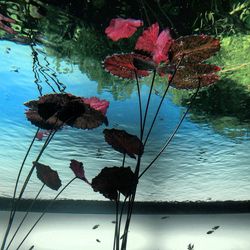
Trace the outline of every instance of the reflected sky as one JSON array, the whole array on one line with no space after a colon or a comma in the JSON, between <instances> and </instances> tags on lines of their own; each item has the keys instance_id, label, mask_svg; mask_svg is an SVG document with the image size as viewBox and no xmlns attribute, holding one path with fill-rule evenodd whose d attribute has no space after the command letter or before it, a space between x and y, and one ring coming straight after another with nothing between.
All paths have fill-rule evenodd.
<instances>
[{"instance_id":1,"label":"reflected sky","mask_svg":"<svg viewBox=\"0 0 250 250\"><path fill-rule=\"evenodd\" d=\"M0 63L0 105L1 109L0 124L1 131L0 150L0 170L1 174L0 195L7 197L12 195L15 179L24 154L36 130L25 118L24 114L25 108L23 103L29 100L38 98L42 88L42 94L53 93L53 89L58 92L65 85L66 91L76 95L87 97L95 96L110 101L110 107L107 114L109 121L109 128L113 127L126 130L130 133L138 135L139 120L137 95L134 91L129 100L115 101L110 90L103 90L101 94L97 93L98 82L89 80L87 76L79 71L78 67L62 60L58 66L58 61L46 55L46 50L41 46L32 47L5 41L0 41L0 55L2 59ZM183 123L178 133L166 151L154 165L151 170L144 175L139 184L137 196L137 200L176 200L180 201L189 200L246 200L250 198L250 168L249 163L250 147L249 136L230 138L217 133L205 122L194 123L188 116ZM104 127L89 131L85 131L67 127L57 133L41 159L41 163L49 165L59 173L64 185L73 177L69 167L70 160L74 159L84 162L86 176L91 179L96 176L104 166L121 166L122 155L112 149L104 140L102 131ZM146 167L160 149L177 124L185 108L175 105L171 100L171 94L165 101L158 118L156 127L152 132L142 160L142 169ZM80 199L105 199L99 194L94 192L83 183L76 180L61 196L61 198ZM36 191L40 190L41 184L34 174L24 197L33 197ZM43 141L36 141L33 149L25 167L24 174L27 172L42 145ZM149 114L149 121L151 120L160 100L160 96L153 94ZM147 86L142 85L142 98L144 105L149 90ZM54 197L55 193L47 189L40 198ZM37 71L34 70L34 49L38 53L37 58L40 65L36 64ZM134 168L136 162L132 159L126 159L126 165ZM48 81L42 73L47 72L50 77Z\"/></svg>"}]
</instances>

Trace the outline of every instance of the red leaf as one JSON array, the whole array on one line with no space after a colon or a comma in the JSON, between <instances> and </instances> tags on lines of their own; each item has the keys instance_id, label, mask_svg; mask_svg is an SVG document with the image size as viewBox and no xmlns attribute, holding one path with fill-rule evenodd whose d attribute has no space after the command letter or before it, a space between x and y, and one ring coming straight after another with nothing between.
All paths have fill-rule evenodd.
<instances>
[{"instance_id":1,"label":"red leaf","mask_svg":"<svg viewBox=\"0 0 250 250\"><path fill-rule=\"evenodd\" d=\"M149 75L149 72L145 70L140 70L135 67L132 61L136 58L142 59L146 61L150 61L152 60L148 57L138 54L131 53L129 54L117 54L110 56L106 57L104 61L104 66L106 70L107 71L116 76L118 76L122 78L134 79L135 77L135 71L137 75L139 77L144 77Z\"/></svg>"},{"instance_id":2,"label":"red leaf","mask_svg":"<svg viewBox=\"0 0 250 250\"><path fill-rule=\"evenodd\" d=\"M167 29L163 30L159 35L159 27L158 23L155 23L143 32L143 33L138 39L135 48L137 50L142 50L148 52L152 55L154 61L158 64L163 61L167 61L168 59L167 53L172 43L172 39L169 30Z\"/></svg>"},{"instance_id":3,"label":"red leaf","mask_svg":"<svg viewBox=\"0 0 250 250\"><path fill-rule=\"evenodd\" d=\"M202 62L210 57L220 50L220 41L217 39L210 36L202 35L196 36L198 35L192 35L194 36L189 36L181 37L174 41L172 45L170 50L171 58L171 62L174 63L178 63L178 62L183 56L182 62L185 63L197 63Z\"/></svg>"},{"instance_id":4,"label":"red leaf","mask_svg":"<svg viewBox=\"0 0 250 250\"><path fill-rule=\"evenodd\" d=\"M84 181L89 184L90 184L88 180L87 180L85 176L85 172L83 167L83 163L73 159L72 161L71 159L70 167L74 173L76 177Z\"/></svg>"},{"instance_id":5,"label":"red leaf","mask_svg":"<svg viewBox=\"0 0 250 250\"><path fill-rule=\"evenodd\" d=\"M109 102L105 100L100 100L100 99L96 97L93 97L89 98L82 98L85 104L89 104L91 108L92 108L99 111L104 115L106 115L107 110L109 106Z\"/></svg>"},{"instance_id":6,"label":"red leaf","mask_svg":"<svg viewBox=\"0 0 250 250\"><path fill-rule=\"evenodd\" d=\"M193 89L197 88L200 83L200 87L203 87L208 86L214 83L218 80L219 80L219 76L214 73L221 69L219 67L215 65L205 64L186 64L179 67L172 81L171 86L172 86L179 89Z\"/></svg>"},{"instance_id":7,"label":"red leaf","mask_svg":"<svg viewBox=\"0 0 250 250\"><path fill-rule=\"evenodd\" d=\"M135 158L135 154L138 155L142 155L143 153L143 145L142 143L137 136L133 135L130 134L123 130L113 129L106 129L102 132L104 133L106 142L111 145L114 149L124 154L128 154L131 158Z\"/></svg>"},{"instance_id":8,"label":"red leaf","mask_svg":"<svg viewBox=\"0 0 250 250\"><path fill-rule=\"evenodd\" d=\"M134 34L138 27L142 26L143 24L144 23L140 20L130 19L117 18L111 20L109 25L105 30L106 35L112 40L114 41L118 41L120 39L124 38L128 38L132 36Z\"/></svg>"},{"instance_id":9,"label":"red leaf","mask_svg":"<svg viewBox=\"0 0 250 250\"><path fill-rule=\"evenodd\" d=\"M33 163L35 166L37 171L37 175L38 179L40 179L45 185L54 190L58 190L59 189L61 185L61 181L59 178L57 171L52 170L50 167L45 165L38 162L33 162Z\"/></svg>"}]
</instances>

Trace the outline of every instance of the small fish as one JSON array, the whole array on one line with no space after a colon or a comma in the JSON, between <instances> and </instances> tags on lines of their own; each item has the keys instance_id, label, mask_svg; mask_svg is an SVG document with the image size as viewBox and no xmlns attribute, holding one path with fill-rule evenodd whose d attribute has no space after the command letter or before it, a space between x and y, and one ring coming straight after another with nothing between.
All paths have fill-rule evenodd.
<instances>
[{"instance_id":1,"label":"small fish","mask_svg":"<svg viewBox=\"0 0 250 250\"><path fill-rule=\"evenodd\" d=\"M162 220L165 219L169 218L169 216L162 216L161 218Z\"/></svg>"},{"instance_id":2,"label":"small fish","mask_svg":"<svg viewBox=\"0 0 250 250\"><path fill-rule=\"evenodd\" d=\"M211 229L216 230L221 226L215 226Z\"/></svg>"},{"instance_id":3,"label":"small fish","mask_svg":"<svg viewBox=\"0 0 250 250\"><path fill-rule=\"evenodd\" d=\"M187 249L190 250L194 250L194 244L190 244L192 243L189 244Z\"/></svg>"},{"instance_id":4,"label":"small fish","mask_svg":"<svg viewBox=\"0 0 250 250\"><path fill-rule=\"evenodd\" d=\"M156 89L154 89L154 91L155 95L159 96L160 94L158 90Z\"/></svg>"},{"instance_id":5,"label":"small fish","mask_svg":"<svg viewBox=\"0 0 250 250\"><path fill-rule=\"evenodd\" d=\"M100 243L102 242L98 239L95 240L99 243Z\"/></svg>"},{"instance_id":6,"label":"small fish","mask_svg":"<svg viewBox=\"0 0 250 250\"><path fill-rule=\"evenodd\" d=\"M111 223L116 224L116 221L112 221Z\"/></svg>"},{"instance_id":7,"label":"small fish","mask_svg":"<svg viewBox=\"0 0 250 250\"><path fill-rule=\"evenodd\" d=\"M33 250L34 249L34 245L30 247L29 250Z\"/></svg>"},{"instance_id":8,"label":"small fish","mask_svg":"<svg viewBox=\"0 0 250 250\"><path fill-rule=\"evenodd\" d=\"M215 231L211 230L207 232L207 234L211 234Z\"/></svg>"},{"instance_id":9,"label":"small fish","mask_svg":"<svg viewBox=\"0 0 250 250\"><path fill-rule=\"evenodd\" d=\"M98 224L96 225L94 225L92 229L93 229L93 230L98 228L100 225Z\"/></svg>"}]
</instances>

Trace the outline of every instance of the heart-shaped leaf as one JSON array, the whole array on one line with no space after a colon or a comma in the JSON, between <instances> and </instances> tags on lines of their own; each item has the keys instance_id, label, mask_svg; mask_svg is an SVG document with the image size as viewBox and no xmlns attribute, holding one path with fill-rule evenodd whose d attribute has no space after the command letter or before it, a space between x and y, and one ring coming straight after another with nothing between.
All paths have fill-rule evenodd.
<instances>
[{"instance_id":1,"label":"heart-shaped leaf","mask_svg":"<svg viewBox=\"0 0 250 250\"><path fill-rule=\"evenodd\" d=\"M182 63L200 63L214 55L214 54L220 50L220 43L219 39L214 38L210 36L204 35L191 35L193 36L188 36L177 38L179 39L174 40L170 49L169 56L171 63L178 63L181 59L182 57Z\"/></svg>"},{"instance_id":2,"label":"heart-shaped leaf","mask_svg":"<svg viewBox=\"0 0 250 250\"><path fill-rule=\"evenodd\" d=\"M118 192L122 193L125 196L130 195L132 191L134 186L137 182L134 174L131 170L130 167L112 167L110 168L106 167L101 170L101 171L92 181L92 187L95 192L99 192L105 196L107 198L111 200L117 200L118 194Z\"/></svg>"},{"instance_id":3,"label":"heart-shaped leaf","mask_svg":"<svg viewBox=\"0 0 250 250\"><path fill-rule=\"evenodd\" d=\"M45 185L54 190L58 190L61 186L61 181L58 175L57 171L52 170L49 166L42 164L38 162L33 162L33 163L35 166L37 171L37 175L38 179L40 179Z\"/></svg>"},{"instance_id":4,"label":"heart-shaped leaf","mask_svg":"<svg viewBox=\"0 0 250 250\"><path fill-rule=\"evenodd\" d=\"M172 86L178 89L194 89L198 87L198 86L203 87L208 86L214 83L218 80L219 80L219 76L214 73L221 69L217 66L208 64L187 64L185 65L179 66L179 67L175 75L172 80L171 85Z\"/></svg>"},{"instance_id":5,"label":"heart-shaped leaf","mask_svg":"<svg viewBox=\"0 0 250 250\"><path fill-rule=\"evenodd\" d=\"M128 154L131 158L136 158L135 155L142 155L143 153L144 148L142 143L138 137L134 135L132 135L123 130L113 129L106 129L102 132L104 133L106 142L112 146L115 150L124 154Z\"/></svg>"}]
</instances>

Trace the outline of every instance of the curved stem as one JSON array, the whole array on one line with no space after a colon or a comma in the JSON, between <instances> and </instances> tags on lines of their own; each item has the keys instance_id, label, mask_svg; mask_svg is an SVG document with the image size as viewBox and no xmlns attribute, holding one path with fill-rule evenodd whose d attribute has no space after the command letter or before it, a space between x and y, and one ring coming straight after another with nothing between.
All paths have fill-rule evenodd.
<instances>
[{"instance_id":1,"label":"curved stem","mask_svg":"<svg viewBox=\"0 0 250 250\"><path fill-rule=\"evenodd\" d=\"M156 70L154 70L153 75L153 76L151 84L148 98L145 111L143 122L142 129L142 139L143 137L145 126L146 121L148 112L149 105L152 93L152 91L153 87L156 74Z\"/></svg>"},{"instance_id":2,"label":"curved stem","mask_svg":"<svg viewBox=\"0 0 250 250\"><path fill-rule=\"evenodd\" d=\"M23 223L27 217L32 208L41 192L43 189L45 185L46 184L43 184L36 196L32 201L32 202L25 214L22 220L18 226L8 245L6 249L4 250L8 250L11 244L19 230Z\"/></svg>"},{"instance_id":3,"label":"curved stem","mask_svg":"<svg viewBox=\"0 0 250 250\"><path fill-rule=\"evenodd\" d=\"M5 246L7 239L12 223L12 219L13 212L15 205L15 201L17 189L20 177L25 163L28 156L33 145L37 135L39 131L39 128L38 128L34 136L26 153L20 168L18 174L16 181L13 195L11 203L11 210L8 223L4 237L1 247L1 250L3 250Z\"/></svg>"},{"instance_id":4,"label":"curved stem","mask_svg":"<svg viewBox=\"0 0 250 250\"><path fill-rule=\"evenodd\" d=\"M142 141L142 107L141 96L139 82L137 72L135 71L136 82L137 86L138 99L139 105L139 109L140 125L140 138Z\"/></svg>"},{"instance_id":5,"label":"curved stem","mask_svg":"<svg viewBox=\"0 0 250 250\"><path fill-rule=\"evenodd\" d=\"M50 202L47 206L43 211L39 218L38 218L34 224L25 236L21 242L16 249L16 250L20 249L21 246L26 239L38 223L46 213L51 206L54 202L65 189L76 179L78 178L76 177L75 177L69 181L55 197L54 199L50 201Z\"/></svg>"},{"instance_id":6,"label":"curved stem","mask_svg":"<svg viewBox=\"0 0 250 250\"><path fill-rule=\"evenodd\" d=\"M152 130L157 117L163 102L165 97L172 82L181 63L183 59L184 55L183 54L176 66L171 78L168 82L168 84L166 89L163 95L161 100L154 117L148 133L145 140L143 146L144 144L144 148L146 144L150 134Z\"/></svg>"},{"instance_id":7,"label":"curved stem","mask_svg":"<svg viewBox=\"0 0 250 250\"><path fill-rule=\"evenodd\" d=\"M199 84L197 89L193 96L192 97L189 105L187 109L179 122L174 130L172 134L168 139L162 148L156 156L151 162L144 170L139 176L138 179L140 179L145 173L153 164L159 157L169 144L172 140L179 128L183 121L190 109L199 91L200 87L200 81L199 79Z\"/></svg>"}]
</instances>

